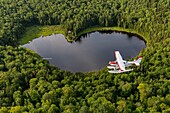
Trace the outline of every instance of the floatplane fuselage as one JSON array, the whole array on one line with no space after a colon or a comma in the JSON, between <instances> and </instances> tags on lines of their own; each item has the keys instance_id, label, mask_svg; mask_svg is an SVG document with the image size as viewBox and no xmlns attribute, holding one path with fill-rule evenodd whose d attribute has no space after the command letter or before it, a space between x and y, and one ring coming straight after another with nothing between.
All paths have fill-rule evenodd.
<instances>
[{"instance_id":1,"label":"floatplane fuselage","mask_svg":"<svg viewBox=\"0 0 170 113\"><path fill-rule=\"evenodd\" d=\"M119 51L115 51L115 53L116 61L110 61L108 66L106 67L110 70L107 72L112 73L120 73L132 71L134 69L126 69L126 67L132 66L134 64L137 66L139 66L142 59L142 57L138 57L138 59L133 61L127 61L123 60L122 56L120 55Z\"/></svg>"}]
</instances>

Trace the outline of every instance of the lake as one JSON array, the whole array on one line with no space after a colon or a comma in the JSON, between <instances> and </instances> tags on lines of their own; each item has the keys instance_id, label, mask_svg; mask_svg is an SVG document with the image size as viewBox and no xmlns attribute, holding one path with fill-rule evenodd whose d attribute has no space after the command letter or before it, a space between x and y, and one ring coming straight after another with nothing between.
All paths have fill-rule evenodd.
<instances>
[{"instance_id":1,"label":"lake","mask_svg":"<svg viewBox=\"0 0 170 113\"><path fill-rule=\"evenodd\" d=\"M28 43L22 46L28 48L34 51L44 58L48 60L51 64L56 66L63 70L67 70L73 72L86 72L99 70L106 66L107 65L109 61L111 61L115 60L114 51L118 50L121 54L124 59L126 60L135 57L139 54L142 49L146 47L145 42L136 36L119 32L104 31L100 32L96 31L97 32L92 32L82 36L79 39L72 43L69 43L62 34L57 34L49 36L37 38Z\"/></svg>"}]
</instances>

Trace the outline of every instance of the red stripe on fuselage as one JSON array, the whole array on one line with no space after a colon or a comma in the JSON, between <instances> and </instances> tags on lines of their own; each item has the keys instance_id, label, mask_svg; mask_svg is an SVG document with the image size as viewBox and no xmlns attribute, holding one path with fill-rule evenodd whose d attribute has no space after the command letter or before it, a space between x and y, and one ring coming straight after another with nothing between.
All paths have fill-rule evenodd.
<instances>
[{"instance_id":1,"label":"red stripe on fuselage","mask_svg":"<svg viewBox=\"0 0 170 113\"><path fill-rule=\"evenodd\" d=\"M110 65L113 64L118 64L114 61L110 61L109 63Z\"/></svg>"},{"instance_id":2,"label":"red stripe on fuselage","mask_svg":"<svg viewBox=\"0 0 170 113\"><path fill-rule=\"evenodd\" d=\"M143 57L141 56L139 56L138 59Z\"/></svg>"}]
</instances>

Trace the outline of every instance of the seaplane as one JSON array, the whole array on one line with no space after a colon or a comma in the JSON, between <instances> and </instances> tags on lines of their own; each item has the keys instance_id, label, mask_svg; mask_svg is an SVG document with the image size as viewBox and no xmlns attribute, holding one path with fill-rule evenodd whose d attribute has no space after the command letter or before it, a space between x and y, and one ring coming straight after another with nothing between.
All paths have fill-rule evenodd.
<instances>
[{"instance_id":1,"label":"seaplane","mask_svg":"<svg viewBox=\"0 0 170 113\"><path fill-rule=\"evenodd\" d=\"M133 69L126 69L126 67L129 67L135 64L136 66L140 66L140 61L141 63L142 57L141 56L136 59L138 60L131 61L127 61L123 60L123 59L119 51L115 51L115 53L116 61L109 61L109 65L106 67L110 70L107 72L112 73L121 73L126 72L133 71Z\"/></svg>"}]
</instances>

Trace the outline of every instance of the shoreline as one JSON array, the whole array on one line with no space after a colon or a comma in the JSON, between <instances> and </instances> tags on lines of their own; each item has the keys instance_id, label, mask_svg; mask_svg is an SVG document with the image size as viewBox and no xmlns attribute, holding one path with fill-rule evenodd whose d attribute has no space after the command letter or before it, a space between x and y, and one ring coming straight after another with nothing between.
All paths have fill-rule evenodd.
<instances>
[{"instance_id":1,"label":"shoreline","mask_svg":"<svg viewBox=\"0 0 170 113\"><path fill-rule=\"evenodd\" d=\"M76 40L79 38L80 38L80 36L85 34L88 33L98 31L110 31L123 33L127 34L127 33L131 35L135 35L136 36L142 40L146 43L147 43L147 38L146 38L141 34L136 31L131 29L127 29L119 27L104 27L95 26L85 29L79 33L78 34Z\"/></svg>"},{"instance_id":2,"label":"shoreline","mask_svg":"<svg viewBox=\"0 0 170 113\"><path fill-rule=\"evenodd\" d=\"M80 36L91 32L100 31L110 31L124 33L137 36L139 38L145 42L146 44L147 42L147 38L145 37L141 34L136 31L131 29L127 29L119 27L104 27L96 26L90 27L81 31L82 32L79 32L74 40L69 39L66 35L63 28L62 29L61 25L54 25L50 26L35 26L27 27L24 34L22 34L20 39L19 40L20 45L28 43L28 42L41 36L48 36L54 34L63 34L68 42L72 42L80 38Z\"/></svg>"}]
</instances>

